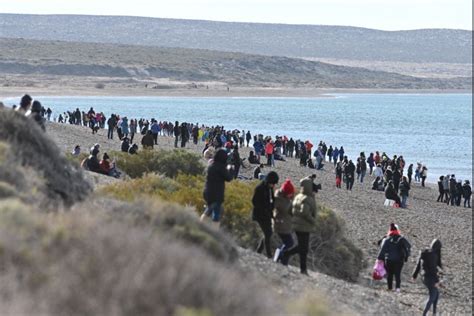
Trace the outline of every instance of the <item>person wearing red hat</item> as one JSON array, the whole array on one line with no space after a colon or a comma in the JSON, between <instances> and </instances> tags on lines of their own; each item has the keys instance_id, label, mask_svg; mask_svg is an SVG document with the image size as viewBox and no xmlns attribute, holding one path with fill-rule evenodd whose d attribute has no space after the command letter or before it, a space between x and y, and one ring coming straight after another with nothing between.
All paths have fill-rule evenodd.
<instances>
[{"instance_id":1,"label":"person wearing red hat","mask_svg":"<svg viewBox=\"0 0 474 316\"><path fill-rule=\"evenodd\" d=\"M395 275L396 287L396 292L399 293L401 284L401 273L404 263L407 262L410 252L411 246L407 239L401 235L401 232L397 224L391 223L386 237L381 240L381 248L379 253L377 259L385 261L385 267L387 271L387 278L388 290L392 290L393 286L393 278Z\"/></svg>"},{"instance_id":2,"label":"person wearing red hat","mask_svg":"<svg viewBox=\"0 0 474 316\"><path fill-rule=\"evenodd\" d=\"M283 253L293 247L294 243L292 235L293 230L292 227L292 217L291 213L292 207L292 201L295 193L295 189L290 179L287 179L275 193L274 209L273 214L273 231L278 234L283 244L275 251L274 261L280 261L284 265L288 265L288 258L283 259Z\"/></svg>"}]
</instances>

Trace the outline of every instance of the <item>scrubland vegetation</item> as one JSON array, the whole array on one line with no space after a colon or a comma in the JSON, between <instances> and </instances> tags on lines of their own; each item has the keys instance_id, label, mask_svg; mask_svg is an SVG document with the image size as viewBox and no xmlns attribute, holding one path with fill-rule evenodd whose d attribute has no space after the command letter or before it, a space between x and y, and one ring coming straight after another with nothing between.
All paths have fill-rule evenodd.
<instances>
[{"instance_id":1,"label":"scrubland vegetation","mask_svg":"<svg viewBox=\"0 0 474 316\"><path fill-rule=\"evenodd\" d=\"M195 157L182 151L147 153L136 158L120 157L121 166L136 178L94 192L77 165L65 157L48 137L29 120L15 112L0 110L0 190L0 310L6 314L91 315L174 315L178 316L217 315L264 315L297 311L303 315L325 315L324 303L312 296L298 304L289 304L257 277L241 270L236 263L238 251L235 241L243 245L250 245L258 235L248 218L249 202L244 198L252 192L253 185L235 182L229 186L225 230L218 230L200 222L196 213L202 211L203 204L193 207L201 198L203 179L203 167ZM145 172L138 167L145 165Z\"/></svg>"}]
</instances>

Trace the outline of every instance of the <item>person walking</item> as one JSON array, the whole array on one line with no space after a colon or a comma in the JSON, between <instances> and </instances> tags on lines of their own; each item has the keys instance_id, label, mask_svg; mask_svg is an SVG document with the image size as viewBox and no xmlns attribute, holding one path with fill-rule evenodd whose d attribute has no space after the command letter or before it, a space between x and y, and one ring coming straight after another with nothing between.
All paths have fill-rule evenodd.
<instances>
[{"instance_id":1,"label":"person walking","mask_svg":"<svg viewBox=\"0 0 474 316\"><path fill-rule=\"evenodd\" d=\"M283 265L288 265L288 257L285 257L285 260L281 260L284 253L292 248L294 244L294 241L292 235L293 230L292 227L292 202L295 191L294 185L292 183L288 178L275 193L275 200L274 204L275 208L273 214L273 231L278 234L283 244L275 251L274 261L278 261L280 260Z\"/></svg>"},{"instance_id":2,"label":"person walking","mask_svg":"<svg viewBox=\"0 0 474 316\"><path fill-rule=\"evenodd\" d=\"M278 174L274 171L270 171L262 182L255 188L252 200L253 208L252 215L252 219L258 223L264 235L257 245L257 252L261 254L265 248L267 258L272 258L271 244L272 228L272 222L274 203L274 188L279 180Z\"/></svg>"},{"instance_id":3,"label":"person walking","mask_svg":"<svg viewBox=\"0 0 474 316\"><path fill-rule=\"evenodd\" d=\"M407 206L407 202L409 194L410 189L410 185L406 176L403 176L399 186L400 193L401 199L401 208L406 208Z\"/></svg>"},{"instance_id":4,"label":"person walking","mask_svg":"<svg viewBox=\"0 0 474 316\"><path fill-rule=\"evenodd\" d=\"M410 164L407 171L408 181L409 179L409 183L411 186L413 171L413 164Z\"/></svg>"},{"instance_id":5,"label":"person walking","mask_svg":"<svg viewBox=\"0 0 474 316\"><path fill-rule=\"evenodd\" d=\"M349 161L344 168L344 172L346 179L346 189L348 190L352 190L353 185L354 181L354 175L356 167L355 166L352 161L353 160L349 160Z\"/></svg>"},{"instance_id":6,"label":"person walking","mask_svg":"<svg viewBox=\"0 0 474 316\"><path fill-rule=\"evenodd\" d=\"M341 164L341 162L338 162L335 169L336 179L336 188L341 188L342 177L343 171Z\"/></svg>"},{"instance_id":7,"label":"person walking","mask_svg":"<svg viewBox=\"0 0 474 316\"><path fill-rule=\"evenodd\" d=\"M375 163L374 154L373 151L371 154L370 152L369 158L368 156L367 162L369 166L369 175L372 175L374 167L375 167Z\"/></svg>"},{"instance_id":8,"label":"person walking","mask_svg":"<svg viewBox=\"0 0 474 316\"><path fill-rule=\"evenodd\" d=\"M181 131L178 120L177 122L176 120L174 127L173 128L173 134L175 138L174 143L174 147L177 148L178 148L178 144Z\"/></svg>"},{"instance_id":9,"label":"person walking","mask_svg":"<svg viewBox=\"0 0 474 316\"><path fill-rule=\"evenodd\" d=\"M113 136L114 130L117 124L117 120L115 115L113 113L110 118L107 120L108 130L108 139L113 139Z\"/></svg>"},{"instance_id":10,"label":"person walking","mask_svg":"<svg viewBox=\"0 0 474 316\"><path fill-rule=\"evenodd\" d=\"M441 251L442 245L440 240L434 239L431 244L429 249L421 251L414 271L412 277L414 282L422 269L423 271L423 284L427 287L429 295L423 312L423 316L426 316L431 308L433 306L433 315L436 315L437 311L437 306L439 298L439 288L440 280L438 274L441 269L442 272Z\"/></svg>"},{"instance_id":11,"label":"person walking","mask_svg":"<svg viewBox=\"0 0 474 316\"><path fill-rule=\"evenodd\" d=\"M472 188L471 188L469 180L465 180L465 181L462 187L464 200L464 207L472 208L471 207L471 203L470 203L472 192Z\"/></svg>"},{"instance_id":12,"label":"person walking","mask_svg":"<svg viewBox=\"0 0 474 316\"><path fill-rule=\"evenodd\" d=\"M444 180L444 176L443 175L439 177L438 186L439 195L437 199L437 202L443 202L444 194L444 188L443 184Z\"/></svg>"},{"instance_id":13,"label":"person walking","mask_svg":"<svg viewBox=\"0 0 474 316\"><path fill-rule=\"evenodd\" d=\"M293 203L292 212L293 217L292 222L297 238L298 243L297 246L284 253L281 259L287 261L293 255L298 253L300 261L300 272L303 274L308 275L307 268L307 255L309 251L309 243L310 233L314 232L315 228L317 212L316 202L313 189L313 180L309 177L300 180L300 184L301 188L299 193L295 196Z\"/></svg>"},{"instance_id":14,"label":"person walking","mask_svg":"<svg viewBox=\"0 0 474 316\"><path fill-rule=\"evenodd\" d=\"M454 206L456 195L456 179L454 174L452 174L449 181L449 193L450 197L447 203L449 206L449 204L453 206Z\"/></svg>"},{"instance_id":15,"label":"person walking","mask_svg":"<svg viewBox=\"0 0 474 316\"><path fill-rule=\"evenodd\" d=\"M215 152L212 163L208 166L206 174L206 180L203 195L207 205L205 210L201 217L201 221L204 221L207 217L211 217L212 223L218 228L223 210L225 187L225 182L230 182L233 178L233 168L231 165L227 166L227 155L226 150L220 149Z\"/></svg>"},{"instance_id":16,"label":"person walking","mask_svg":"<svg viewBox=\"0 0 474 316\"><path fill-rule=\"evenodd\" d=\"M427 177L428 169L426 166L423 166L421 170L420 176L421 178L421 183L422 187L425 187L425 181Z\"/></svg>"},{"instance_id":17,"label":"person walking","mask_svg":"<svg viewBox=\"0 0 474 316\"><path fill-rule=\"evenodd\" d=\"M377 259L385 261L385 267L387 271L387 283L389 292L393 289L393 280L394 276L396 285L395 290L398 294L400 292L401 284L401 272L403 268L404 262L407 262L409 255L410 257L411 246L407 239L401 235L399 228L395 223L391 223L386 237L382 239L380 243L381 245Z\"/></svg>"}]
</instances>

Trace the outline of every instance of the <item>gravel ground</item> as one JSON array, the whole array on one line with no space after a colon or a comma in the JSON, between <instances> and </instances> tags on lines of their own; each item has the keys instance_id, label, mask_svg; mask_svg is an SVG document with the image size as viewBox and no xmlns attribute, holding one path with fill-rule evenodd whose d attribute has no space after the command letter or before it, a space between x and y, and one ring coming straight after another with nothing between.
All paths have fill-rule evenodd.
<instances>
[{"instance_id":1,"label":"gravel ground","mask_svg":"<svg viewBox=\"0 0 474 316\"><path fill-rule=\"evenodd\" d=\"M291 178L295 183L299 179L312 173L317 173L317 182L321 183L324 189L317 194L317 201L331 208L346 221L346 235L359 247L363 250L368 264L367 269L363 271L357 284L348 283L319 273L313 272L309 278L300 277L296 270L283 268L258 255L242 250L241 265L247 269L253 270L271 281L283 293L298 293L297 289L316 289L328 297L335 310L342 313L350 310L357 314L415 315L420 314L428 293L419 279L416 283L408 282L420 250L428 246L433 238L439 238L443 244L444 283L445 287L441 292L439 307L441 315L472 315L472 209L448 206L442 203L436 203L437 187L431 184L424 188L417 184L412 184L407 209L396 209L382 206L385 199L383 193L370 190L372 178L368 176L364 184L355 183L352 192L335 188L335 176L331 165L326 165L324 170L317 171L300 167L298 161L290 158L287 162L276 162L276 168L271 168L279 173L281 179ZM378 250L376 243L386 232L391 221L397 223L404 234L412 244L412 255L403 270L401 296L386 292L383 282L371 283L370 279L371 269ZM119 139L107 140L106 131L101 131L93 136L89 129L78 126L55 124L47 124L48 133L64 152L70 151L78 143L85 151L95 143L101 143L101 151L120 150ZM172 138L160 137L158 147L166 149L172 148ZM95 185L109 182L108 177L94 177ZM197 146L190 144L188 150L200 152L203 144ZM253 175L252 168L242 170L241 174L248 177ZM248 148L242 148L241 153L242 158L248 156ZM296 291L284 290L288 286ZM136 141L142 140L140 135Z\"/></svg>"}]
</instances>

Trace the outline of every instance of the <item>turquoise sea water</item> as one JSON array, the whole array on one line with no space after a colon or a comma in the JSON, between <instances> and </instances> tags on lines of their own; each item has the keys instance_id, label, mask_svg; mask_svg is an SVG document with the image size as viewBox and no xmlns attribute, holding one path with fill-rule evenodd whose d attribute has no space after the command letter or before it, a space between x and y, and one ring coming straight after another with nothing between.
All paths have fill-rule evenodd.
<instances>
[{"instance_id":1,"label":"turquoise sea water","mask_svg":"<svg viewBox=\"0 0 474 316\"><path fill-rule=\"evenodd\" d=\"M407 163L421 162L427 165L429 172L429 180L434 183L440 174L455 173L458 179L472 179L472 94L343 94L325 98L188 98L166 97L37 97L45 107L52 107L54 116L64 111L79 108L86 111L91 107L106 114L117 113L130 118L154 118L158 120L183 121L209 125L223 125L229 129L242 129L269 135L286 135L303 140L310 139L314 143L324 140L328 145L343 145L349 157L354 159L361 150L367 154L376 150L384 151L391 156L395 154L403 155ZM8 105L20 102L18 98L9 98L2 101Z\"/></svg>"}]
</instances>

